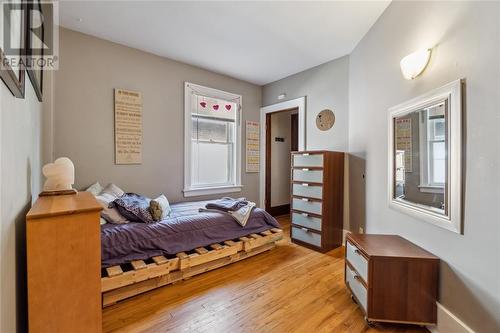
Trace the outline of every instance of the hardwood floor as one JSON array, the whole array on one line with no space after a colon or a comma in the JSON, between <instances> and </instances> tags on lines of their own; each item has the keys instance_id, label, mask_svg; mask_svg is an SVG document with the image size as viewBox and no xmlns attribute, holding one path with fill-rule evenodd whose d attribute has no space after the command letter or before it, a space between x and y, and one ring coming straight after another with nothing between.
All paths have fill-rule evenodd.
<instances>
[{"instance_id":1,"label":"hardwood floor","mask_svg":"<svg viewBox=\"0 0 500 333\"><path fill-rule=\"evenodd\" d=\"M427 332L423 327L387 324L368 327L364 321L362 313L351 299L344 282L344 264L342 248L322 254L291 243L287 237L276 249L228 266L196 276L186 281L157 289L124 301L103 310L103 332L110 332L350 332ZM277 218L288 236L290 227L289 216Z\"/></svg>"}]
</instances>

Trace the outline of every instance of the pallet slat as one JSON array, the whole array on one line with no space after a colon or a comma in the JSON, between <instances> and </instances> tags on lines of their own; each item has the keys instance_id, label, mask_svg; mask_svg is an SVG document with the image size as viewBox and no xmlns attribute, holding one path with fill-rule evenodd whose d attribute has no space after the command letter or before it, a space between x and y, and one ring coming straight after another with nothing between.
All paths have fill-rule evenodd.
<instances>
[{"instance_id":1,"label":"pallet slat","mask_svg":"<svg viewBox=\"0 0 500 333\"><path fill-rule=\"evenodd\" d=\"M210 245L211 248L215 250L220 250L224 247L222 246L221 245L216 243L217 244L214 244Z\"/></svg>"},{"instance_id":2,"label":"pallet slat","mask_svg":"<svg viewBox=\"0 0 500 333\"><path fill-rule=\"evenodd\" d=\"M145 269L147 267L146 263L142 260L135 260L131 262L131 264L134 270L138 270Z\"/></svg>"},{"instance_id":3,"label":"pallet slat","mask_svg":"<svg viewBox=\"0 0 500 333\"><path fill-rule=\"evenodd\" d=\"M168 261L168 259L166 257L162 256L156 256L152 258L154 262L158 265L162 265L167 263Z\"/></svg>"},{"instance_id":4,"label":"pallet slat","mask_svg":"<svg viewBox=\"0 0 500 333\"><path fill-rule=\"evenodd\" d=\"M176 255L179 259L183 260L181 259L186 259L188 256L185 252L181 252Z\"/></svg>"},{"instance_id":5,"label":"pallet slat","mask_svg":"<svg viewBox=\"0 0 500 333\"><path fill-rule=\"evenodd\" d=\"M122 270L121 266L114 266L106 268L107 273L109 277L111 277L123 274L123 270Z\"/></svg>"},{"instance_id":6,"label":"pallet slat","mask_svg":"<svg viewBox=\"0 0 500 333\"><path fill-rule=\"evenodd\" d=\"M199 254L203 254L208 253L208 250L202 247L198 248L194 250Z\"/></svg>"}]
</instances>

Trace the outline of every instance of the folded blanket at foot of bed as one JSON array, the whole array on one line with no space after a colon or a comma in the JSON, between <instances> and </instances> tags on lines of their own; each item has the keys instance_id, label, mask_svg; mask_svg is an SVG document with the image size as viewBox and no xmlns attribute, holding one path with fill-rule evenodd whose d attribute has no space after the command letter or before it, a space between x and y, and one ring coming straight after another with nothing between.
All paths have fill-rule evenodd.
<instances>
[{"instance_id":1,"label":"folded blanket at foot of bed","mask_svg":"<svg viewBox=\"0 0 500 333\"><path fill-rule=\"evenodd\" d=\"M259 233L274 228L280 228L278 222L264 210L257 208L252 209L249 219L244 227L238 224L231 216L217 212L206 212L200 213L199 209L206 206L208 201L171 204L172 212L168 218L156 223L131 223L118 225L106 224L101 227L102 266L107 267L136 260L142 260L161 255L169 256L227 240L237 239L252 233Z\"/></svg>"},{"instance_id":2,"label":"folded blanket at foot of bed","mask_svg":"<svg viewBox=\"0 0 500 333\"><path fill-rule=\"evenodd\" d=\"M209 202L206 204L206 208L209 209L214 209L224 211L236 211L245 206L249 203L248 202L245 198L241 198L235 199L228 197L224 197L224 198L217 200Z\"/></svg>"},{"instance_id":3,"label":"folded blanket at foot of bed","mask_svg":"<svg viewBox=\"0 0 500 333\"><path fill-rule=\"evenodd\" d=\"M226 197L219 200L206 204L205 208L200 208L200 212L207 211L221 212L222 213L227 214L236 220L241 226L245 226L250 216L252 210L255 206L256 203L245 200L244 198L236 199Z\"/></svg>"}]
</instances>

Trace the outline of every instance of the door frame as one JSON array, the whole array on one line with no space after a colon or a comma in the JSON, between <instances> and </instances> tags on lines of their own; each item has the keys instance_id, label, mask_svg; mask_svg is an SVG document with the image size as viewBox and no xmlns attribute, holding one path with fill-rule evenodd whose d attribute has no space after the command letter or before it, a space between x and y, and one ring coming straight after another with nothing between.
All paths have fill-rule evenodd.
<instances>
[{"instance_id":1,"label":"door frame","mask_svg":"<svg viewBox=\"0 0 500 333\"><path fill-rule=\"evenodd\" d=\"M305 150L306 146L306 96L262 107L260 110L260 122L261 126L260 141L260 162L259 185L259 204L260 208L265 209L266 191L265 185L266 173L266 138L267 136L266 119L267 114L294 109L298 109L298 147L299 151Z\"/></svg>"}]
</instances>

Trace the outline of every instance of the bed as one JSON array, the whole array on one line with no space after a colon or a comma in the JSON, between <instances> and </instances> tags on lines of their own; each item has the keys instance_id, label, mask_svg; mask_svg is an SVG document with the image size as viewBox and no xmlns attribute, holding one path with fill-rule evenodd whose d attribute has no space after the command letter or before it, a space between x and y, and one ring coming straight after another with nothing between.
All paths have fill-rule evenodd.
<instances>
[{"instance_id":1,"label":"bed","mask_svg":"<svg viewBox=\"0 0 500 333\"><path fill-rule=\"evenodd\" d=\"M108 306L128 297L202 273L252 256L274 248L276 242L282 239L282 231L277 221L264 210L257 208L253 210L246 225L242 227L231 216L217 212L199 212L199 208L205 207L208 201L171 204L172 212L167 219L154 223L105 224L101 227L102 279L103 306Z\"/></svg>"}]
</instances>

